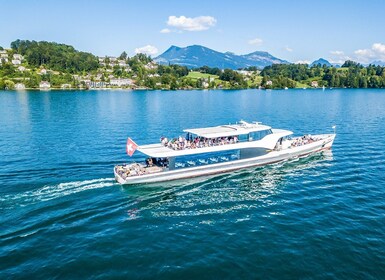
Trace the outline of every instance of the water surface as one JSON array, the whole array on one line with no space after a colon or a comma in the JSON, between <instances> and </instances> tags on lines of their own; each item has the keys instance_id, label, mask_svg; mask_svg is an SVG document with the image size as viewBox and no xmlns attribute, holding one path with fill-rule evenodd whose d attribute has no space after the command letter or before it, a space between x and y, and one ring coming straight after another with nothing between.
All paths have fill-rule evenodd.
<instances>
[{"instance_id":1,"label":"water surface","mask_svg":"<svg viewBox=\"0 0 385 280\"><path fill-rule=\"evenodd\" d=\"M313 278L378 279L385 278L385 232L384 171L385 90L333 90L239 91L102 91L0 92L0 278L134 278ZM337 136L332 151L295 161L240 171L220 176L144 186L123 187L113 181L114 164L144 159L138 152L130 160L125 153L125 142L128 135L140 144L157 142L162 134L169 137L181 135L183 129L233 123L241 119L262 122L274 127L292 130L296 135L332 132L331 126L337 125Z\"/></svg>"}]
</instances>

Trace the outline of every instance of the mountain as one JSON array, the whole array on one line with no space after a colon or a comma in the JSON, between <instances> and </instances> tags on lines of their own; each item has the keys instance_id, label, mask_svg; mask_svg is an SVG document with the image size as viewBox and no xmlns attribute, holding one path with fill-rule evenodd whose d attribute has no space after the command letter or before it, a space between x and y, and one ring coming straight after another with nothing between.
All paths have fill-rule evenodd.
<instances>
[{"instance_id":1,"label":"mountain","mask_svg":"<svg viewBox=\"0 0 385 280\"><path fill-rule=\"evenodd\" d=\"M325 59L321 58L319 59L314 61L310 64L310 68L311 67L315 65L321 65L319 66L327 65L325 66L329 67L333 65L328 61Z\"/></svg>"},{"instance_id":2,"label":"mountain","mask_svg":"<svg viewBox=\"0 0 385 280\"><path fill-rule=\"evenodd\" d=\"M253 66L260 68L273 64L282 63L288 63L287 61L277 58L266 52L255 52L244 55L238 55L229 52L223 53L198 45L193 45L182 48L176 46L172 46L163 53L154 59L157 63L168 65L166 64L176 64L185 66L189 68L195 68L203 66L216 67L223 69L227 68L234 69L243 68Z\"/></svg>"},{"instance_id":3,"label":"mountain","mask_svg":"<svg viewBox=\"0 0 385 280\"><path fill-rule=\"evenodd\" d=\"M385 65L385 61L377 60L370 63L370 64L378 66L380 66L384 67Z\"/></svg>"}]
</instances>

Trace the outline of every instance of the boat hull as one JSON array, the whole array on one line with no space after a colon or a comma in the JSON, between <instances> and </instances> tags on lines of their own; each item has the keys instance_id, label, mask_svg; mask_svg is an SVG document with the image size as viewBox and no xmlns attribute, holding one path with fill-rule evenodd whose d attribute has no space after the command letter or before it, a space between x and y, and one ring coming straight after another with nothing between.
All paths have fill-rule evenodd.
<instances>
[{"instance_id":1,"label":"boat hull","mask_svg":"<svg viewBox=\"0 0 385 280\"><path fill-rule=\"evenodd\" d=\"M126 185L132 184L155 183L204 176L226 173L241 169L266 165L304 156L327 149L330 149L335 138L335 134L331 134L327 135L322 135L323 139L306 145L290 148L278 151L272 151L262 156L251 158L218 163L194 167L183 168L169 171L165 171L157 173L128 177L124 180L117 172L115 167L114 169L115 178L118 183Z\"/></svg>"}]
</instances>

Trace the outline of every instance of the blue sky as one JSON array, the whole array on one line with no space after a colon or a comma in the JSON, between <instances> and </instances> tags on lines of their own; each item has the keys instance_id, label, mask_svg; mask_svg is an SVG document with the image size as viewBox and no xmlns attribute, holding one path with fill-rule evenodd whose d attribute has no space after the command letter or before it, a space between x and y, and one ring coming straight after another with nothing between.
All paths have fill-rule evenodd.
<instances>
[{"instance_id":1,"label":"blue sky","mask_svg":"<svg viewBox=\"0 0 385 280\"><path fill-rule=\"evenodd\" d=\"M183 46L198 44L220 51L229 51L238 54L244 54L259 50L266 51L278 57L292 62L311 61L322 57L334 62L340 62L350 58L365 63L377 60L385 60L385 0L360 1L356 0L291 1L287 0L268 1L224 0L219 1L207 0L184 1L180 0L126 1L120 0L100 1L68 0L64 1L42 0L0 0L0 46L8 47L13 40L20 39L53 41L72 45L79 50L91 52L97 55L119 55L124 49L130 56L140 51L156 56L172 45Z\"/></svg>"}]
</instances>

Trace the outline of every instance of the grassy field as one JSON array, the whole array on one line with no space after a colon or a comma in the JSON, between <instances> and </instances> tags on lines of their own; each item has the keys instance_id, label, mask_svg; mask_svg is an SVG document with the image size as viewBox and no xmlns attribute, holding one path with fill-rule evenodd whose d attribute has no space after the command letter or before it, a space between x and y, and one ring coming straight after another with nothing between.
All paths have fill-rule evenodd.
<instances>
[{"instance_id":1,"label":"grassy field","mask_svg":"<svg viewBox=\"0 0 385 280\"><path fill-rule=\"evenodd\" d=\"M212 78L218 79L220 77L216 75L202 73L194 71L191 71L187 76L187 77L192 79L207 78L211 77Z\"/></svg>"},{"instance_id":2,"label":"grassy field","mask_svg":"<svg viewBox=\"0 0 385 280\"><path fill-rule=\"evenodd\" d=\"M309 88L309 85L298 82L296 82L296 88Z\"/></svg>"}]
</instances>

